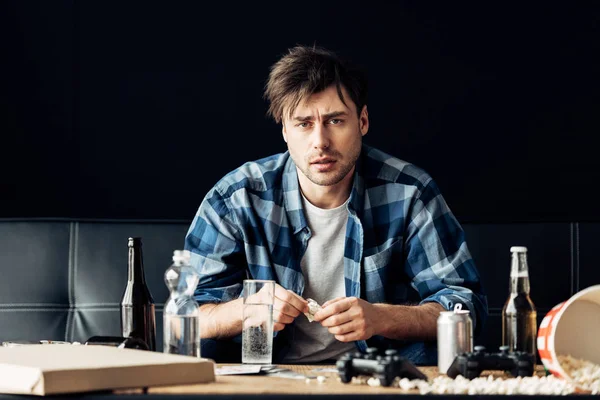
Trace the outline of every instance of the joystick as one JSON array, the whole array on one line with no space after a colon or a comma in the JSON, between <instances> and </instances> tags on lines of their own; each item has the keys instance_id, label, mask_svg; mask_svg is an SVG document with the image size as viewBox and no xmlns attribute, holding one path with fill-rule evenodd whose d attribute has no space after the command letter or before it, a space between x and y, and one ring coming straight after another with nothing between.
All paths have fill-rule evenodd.
<instances>
[{"instance_id":1,"label":"joystick","mask_svg":"<svg viewBox=\"0 0 600 400\"><path fill-rule=\"evenodd\" d=\"M498 353L487 353L484 346L475 346L473 352L466 352L458 355L448 369L447 372L447 377L456 378L459 374L468 379L473 379L479 376L483 370L500 370L509 372L514 376L524 377L533 375L534 369L534 359L533 355L525 352L509 352L509 346L501 346Z\"/></svg>"},{"instance_id":2,"label":"joystick","mask_svg":"<svg viewBox=\"0 0 600 400\"><path fill-rule=\"evenodd\" d=\"M427 380L427 376L422 373L419 369L407 359L399 355L397 350L391 349L386 350L383 354L376 347L369 347L365 353L357 352L349 352L343 355L337 360L336 365L340 379L344 383L349 383L353 377L363 375L369 375L379 379L381 386L390 386L396 377L405 377L411 379L418 379Z\"/></svg>"}]
</instances>

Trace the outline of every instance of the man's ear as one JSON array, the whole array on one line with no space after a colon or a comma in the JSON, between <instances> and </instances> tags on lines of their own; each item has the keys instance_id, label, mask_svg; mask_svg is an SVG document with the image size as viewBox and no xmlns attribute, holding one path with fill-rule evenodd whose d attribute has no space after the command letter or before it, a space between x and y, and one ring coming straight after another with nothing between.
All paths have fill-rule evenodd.
<instances>
[{"instance_id":1,"label":"man's ear","mask_svg":"<svg viewBox=\"0 0 600 400\"><path fill-rule=\"evenodd\" d=\"M285 124L282 120L282 133L284 141L287 143L287 134L285 126Z\"/></svg>"},{"instance_id":2,"label":"man's ear","mask_svg":"<svg viewBox=\"0 0 600 400\"><path fill-rule=\"evenodd\" d=\"M368 131L369 127L369 120L367 107L368 106L364 105L361 111L361 113L359 119L359 125L362 136L366 135Z\"/></svg>"}]
</instances>

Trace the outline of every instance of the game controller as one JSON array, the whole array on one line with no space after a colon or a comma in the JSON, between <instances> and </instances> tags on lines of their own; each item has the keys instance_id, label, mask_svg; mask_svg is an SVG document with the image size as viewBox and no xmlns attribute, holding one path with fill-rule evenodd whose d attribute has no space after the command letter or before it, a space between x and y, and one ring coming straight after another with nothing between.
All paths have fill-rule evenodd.
<instances>
[{"instance_id":1,"label":"game controller","mask_svg":"<svg viewBox=\"0 0 600 400\"><path fill-rule=\"evenodd\" d=\"M479 376L483 370L500 370L509 372L515 377L519 376L522 377L532 376L534 371L534 359L533 355L525 352L509 352L509 346L501 346L499 353L485 353L485 346L475 346L473 352L466 352L458 355L448 369L447 372L447 377L456 378L459 374L468 379L473 379Z\"/></svg>"},{"instance_id":2,"label":"game controller","mask_svg":"<svg viewBox=\"0 0 600 400\"><path fill-rule=\"evenodd\" d=\"M399 355L396 349L387 349L383 355L377 348L369 347L365 353L357 352L349 352L343 355L337 360L336 365L340 379L344 383L348 383L356 376L369 375L379 379L381 386L390 386L396 377L405 377L411 379L418 379L427 380L427 376L422 373L419 369L407 359Z\"/></svg>"},{"instance_id":3,"label":"game controller","mask_svg":"<svg viewBox=\"0 0 600 400\"><path fill-rule=\"evenodd\" d=\"M148 345L142 339L130 337L108 336L91 336L85 343L85 345L101 345L122 348L136 349L143 350L149 350Z\"/></svg>"}]
</instances>

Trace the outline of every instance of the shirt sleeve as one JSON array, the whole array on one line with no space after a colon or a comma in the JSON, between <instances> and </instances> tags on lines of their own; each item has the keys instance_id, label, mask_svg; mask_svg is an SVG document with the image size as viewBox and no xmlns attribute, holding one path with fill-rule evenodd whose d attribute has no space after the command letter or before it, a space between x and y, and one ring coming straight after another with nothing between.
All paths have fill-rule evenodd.
<instances>
[{"instance_id":1,"label":"shirt sleeve","mask_svg":"<svg viewBox=\"0 0 600 400\"><path fill-rule=\"evenodd\" d=\"M468 249L463 229L450 210L433 180L430 177L427 183L411 206L406 239L407 256L406 271L412 280L412 286L418 291L423 303L436 302L440 304L447 310L453 310L455 304L459 303L469 310L473 322L475 335L480 333L488 315L487 297L483 288L478 271Z\"/></svg>"},{"instance_id":2,"label":"shirt sleeve","mask_svg":"<svg viewBox=\"0 0 600 400\"><path fill-rule=\"evenodd\" d=\"M201 304L226 302L238 298L242 290L242 283L246 276L247 265L242 237L224 197L214 187L206 196L201 204L185 238L185 249L191 251L191 264L201 276L194 294L195 299Z\"/></svg>"}]
</instances>

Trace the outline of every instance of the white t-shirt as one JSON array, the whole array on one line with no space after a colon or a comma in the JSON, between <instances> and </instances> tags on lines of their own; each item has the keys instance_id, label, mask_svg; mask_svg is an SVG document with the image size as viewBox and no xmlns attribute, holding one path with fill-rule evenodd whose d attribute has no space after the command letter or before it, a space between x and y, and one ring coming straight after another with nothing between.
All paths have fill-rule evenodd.
<instances>
[{"instance_id":1,"label":"white t-shirt","mask_svg":"<svg viewBox=\"0 0 600 400\"><path fill-rule=\"evenodd\" d=\"M312 234L301 262L301 267L305 282L303 297L315 299L320 305L333 298L345 296L345 290L343 256L345 241L346 228L348 217L347 201L339 207L332 209L322 209L313 205L302 196L303 204L308 224ZM318 322L310 322L303 314L295 319L295 333L292 339L290 352L285 357L284 362L314 362L335 359L344 353L355 349L354 342L344 343L339 341Z\"/></svg>"}]
</instances>

